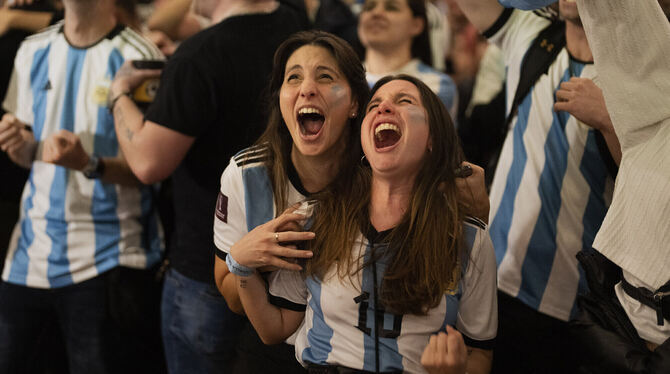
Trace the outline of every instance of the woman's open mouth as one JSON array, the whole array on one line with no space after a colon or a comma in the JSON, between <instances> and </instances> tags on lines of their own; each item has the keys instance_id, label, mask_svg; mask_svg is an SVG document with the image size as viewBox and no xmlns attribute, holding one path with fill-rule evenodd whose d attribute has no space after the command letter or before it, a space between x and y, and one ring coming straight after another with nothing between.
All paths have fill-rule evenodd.
<instances>
[{"instance_id":1,"label":"woman's open mouth","mask_svg":"<svg viewBox=\"0 0 670 374\"><path fill-rule=\"evenodd\" d=\"M390 123L380 123L375 127L374 132L374 139L375 147L379 150L383 150L392 147L399 141L401 137L401 133L399 128L397 125Z\"/></svg>"},{"instance_id":2,"label":"woman's open mouth","mask_svg":"<svg viewBox=\"0 0 670 374\"><path fill-rule=\"evenodd\" d=\"M310 107L302 108L298 111L297 119L300 127L300 131L301 135L307 139L311 139L317 137L323 127L325 120L324 116L319 109Z\"/></svg>"}]
</instances>

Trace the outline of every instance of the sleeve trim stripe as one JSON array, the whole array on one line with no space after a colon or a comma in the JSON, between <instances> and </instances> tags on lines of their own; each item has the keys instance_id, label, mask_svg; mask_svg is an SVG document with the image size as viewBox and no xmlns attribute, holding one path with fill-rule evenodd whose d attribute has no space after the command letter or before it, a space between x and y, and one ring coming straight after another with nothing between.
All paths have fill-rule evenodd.
<instances>
[{"instance_id":1,"label":"sleeve trim stripe","mask_svg":"<svg viewBox=\"0 0 670 374\"><path fill-rule=\"evenodd\" d=\"M488 340L477 340L470 338L464 334L462 334L465 344L470 347L488 350L492 350L494 348L495 344L495 338Z\"/></svg>"},{"instance_id":2,"label":"sleeve trim stripe","mask_svg":"<svg viewBox=\"0 0 670 374\"><path fill-rule=\"evenodd\" d=\"M216 251L215 249L215 255L222 260L226 260L227 253L221 250L217 249Z\"/></svg>"},{"instance_id":3,"label":"sleeve trim stripe","mask_svg":"<svg viewBox=\"0 0 670 374\"><path fill-rule=\"evenodd\" d=\"M505 8L499 17L491 27L483 32L482 34L486 39L490 38L498 32L504 26L511 16L514 10L513 8Z\"/></svg>"},{"instance_id":4,"label":"sleeve trim stripe","mask_svg":"<svg viewBox=\"0 0 670 374\"><path fill-rule=\"evenodd\" d=\"M125 31L120 34L120 38L133 47L141 54L144 59L148 58L147 51L139 46L128 38L128 33Z\"/></svg>"},{"instance_id":5,"label":"sleeve trim stripe","mask_svg":"<svg viewBox=\"0 0 670 374\"><path fill-rule=\"evenodd\" d=\"M280 308L286 309L298 312L304 312L306 309L306 305L295 303L283 298L269 294L268 295L268 300L271 304Z\"/></svg>"},{"instance_id":6,"label":"sleeve trim stripe","mask_svg":"<svg viewBox=\"0 0 670 374\"><path fill-rule=\"evenodd\" d=\"M138 35L138 34L131 30L126 29L126 32L129 37L135 40L141 45L145 47L148 51L150 55L153 55L154 59L162 55L159 49L154 45ZM154 53L150 53L150 51L152 52Z\"/></svg>"},{"instance_id":7,"label":"sleeve trim stripe","mask_svg":"<svg viewBox=\"0 0 670 374\"><path fill-rule=\"evenodd\" d=\"M478 227L479 228L483 230L486 230L487 226L483 221L478 218L469 216L466 216L464 220L465 222Z\"/></svg>"}]
</instances>

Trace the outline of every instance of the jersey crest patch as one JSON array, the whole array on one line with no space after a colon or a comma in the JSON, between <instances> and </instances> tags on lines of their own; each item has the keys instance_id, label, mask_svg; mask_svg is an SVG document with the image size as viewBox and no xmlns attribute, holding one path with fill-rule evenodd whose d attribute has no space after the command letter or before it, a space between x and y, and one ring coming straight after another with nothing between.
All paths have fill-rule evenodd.
<instances>
[{"instance_id":1,"label":"jersey crest patch","mask_svg":"<svg viewBox=\"0 0 670 374\"><path fill-rule=\"evenodd\" d=\"M223 194L224 193L219 192L216 205L215 214L217 218L225 223L227 223L227 218L228 212L227 214L228 204L228 197Z\"/></svg>"}]
</instances>

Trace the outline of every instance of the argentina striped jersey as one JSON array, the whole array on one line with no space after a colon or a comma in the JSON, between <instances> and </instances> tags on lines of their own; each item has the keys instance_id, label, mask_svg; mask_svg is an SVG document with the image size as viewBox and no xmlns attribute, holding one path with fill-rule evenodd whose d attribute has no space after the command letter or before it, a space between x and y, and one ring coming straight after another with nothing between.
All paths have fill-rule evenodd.
<instances>
[{"instance_id":1,"label":"argentina striped jersey","mask_svg":"<svg viewBox=\"0 0 670 374\"><path fill-rule=\"evenodd\" d=\"M490 230L498 264L498 285L500 290L515 297L535 310L565 321L574 313L576 294L587 289L575 256L578 251L591 247L611 200L614 180L608 175L604 157L608 157L598 149L595 131L565 112L554 112L555 93L561 84L573 77L595 78L594 66L574 59L564 47L545 75L541 76L520 105L505 140L491 190ZM486 36L502 49L507 69L507 98L513 98L518 84L522 61L533 40L550 22L536 13L507 9ZM511 100L507 101L507 112L511 109Z\"/></svg>"},{"instance_id":2,"label":"argentina striped jersey","mask_svg":"<svg viewBox=\"0 0 670 374\"><path fill-rule=\"evenodd\" d=\"M117 27L103 39L88 48L77 48L70 45L63 34L62 22L24 40L17 54L14 69L4 108L29 125L39 145L22 197L20 216L11 240L2 277L6 282L40 288L56 288L84 281L120 265L135 268L147 268L160 261L162 245L149 187L130 187L103 183L99 180L89 180L80 172L40 161L41 142L63 128L78 135L85 152L103 157L116 157L120 155L112 117L107 108L107 96L110 82L125 59L154 59L163 57L156 47L128 28Z\"/></svg>"},{"instance_id":3,"label":"argentina striped jersey","mask_svg":"<svg viewBox=\"0 0 670 374\"><path fill-rule=\"evenodd\" d=\"M250 147L241 151L233 157L221 176L221 188L215 211L214 228L214 242L219 250L217 256L224 258L234 244L255 227L274 219L276 215L274 198L272 185L265 164L269 153L265 145L259 145ZM293 167L289 164L287 197L289 206L303 200L307 194L303 187Z\"/></svg>"},{"instance_id":4,"label":"argentina striped jersey","mask_svg":"<svg viewBox=\"0 0 670 374\"><path fill-rule=\"evenodd\" d=\"M469 219L464 225L464 243L467 254L461 264L464 272L458 285L444 295L437 307L430 309L426 315L395 314L385 310L383 305L375 306L375 292L383 277L388 259L382 256L350 279L340 279L334 266L320 279L313 277L304 278L300 272L281 270L272 274L270 280L270 301L277 306L294 310L305 310L305 318L296 335L296 358L303 364L335 365L374 372L400 371L410 373L426 373L419 360L432 334L445 330L447 323L462 332L467 346L491 350L497 331L497 309L495 257L490 239L484 224L474 219ZM369 261L372 252L384 251L388 245L382 241L387 232L378 233L372 229L370 233L359 235L351 251L354 261Z\"/></svg>"}]
</instances>

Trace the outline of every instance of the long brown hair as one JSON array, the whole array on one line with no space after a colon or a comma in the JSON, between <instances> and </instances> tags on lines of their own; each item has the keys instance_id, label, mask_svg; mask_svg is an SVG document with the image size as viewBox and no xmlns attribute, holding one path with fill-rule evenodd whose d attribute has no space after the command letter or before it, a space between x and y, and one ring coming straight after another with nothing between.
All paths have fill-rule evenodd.
<instances>
[{"instance_id":1,"label":"long brown hair","mask_svg":"<svg viewBox=\"0 0 670 374\"><path fill-rule=\"evenodd\" d=\"M399 79L408 81L417 87L427 113L432 150L428 152L415 180L408 208L400 222L384 240L389 246L383 256L389 261L381 285L380 300L387 309L398 313L425 314L429 309L437 306L446 291L454 290L461 276L463 210L458 206L455 170L464 159L453 124L447 111L437 96L422 81L407 75L398 75L381 78L372 89L372 95L382 86L390 81ZM338 190L332 189L317 195L318 204L311 230L316 233L316 238L309 244L315 255L306 265L306 274L322 278L335 263L339 278L353 280L352 276L375 260L364 262L352 256L352 248L361 230L370 227L368 210L372 174L370 168L358 163L353 182Z\"/></svg>"},{"instance_id":2,"label":"long brown hair","mask_svg":"<svg viewBox=\"0 0 670 374\"><path fill-rule=\"evenodd\" d=\"M366 103L369 95L369 87L365 78L365 72L361 62L357 55L347 42L332 34L315 30L299 32L291 36L280 45L274 55L274 67L269 85L269 108L268 123L264 132L255 144L269 147L269 157L266 163L273 189L276 214L280 214L287 206L287 166L290 161L290 154L293 142L280 111L279 95L284 79L286 64L291 55L302 46L311 45L322 47L329 51L337 63L338 67L345 77L351 89L352 98L357 104L357 116L349 121L350 130L345 157L340 166L340 171L334 182L345 184L351 179L347 175L351 173L353 167L360 158L360 120L364 116Z\"/></svg>"}]
</instances>

